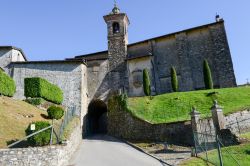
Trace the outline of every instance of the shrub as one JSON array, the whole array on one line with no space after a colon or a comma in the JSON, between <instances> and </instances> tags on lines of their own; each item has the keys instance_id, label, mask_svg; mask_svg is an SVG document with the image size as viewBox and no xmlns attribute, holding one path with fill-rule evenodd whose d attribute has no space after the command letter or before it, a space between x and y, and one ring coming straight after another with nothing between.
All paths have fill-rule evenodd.
<instances>
[{"instance_id":1,"label":"shrub","mask_svg":"<svg viewBox=\"0 0 250 166\"><path fill-rule=\"evenodd\" d=\"M6 96L12 97L15 93L16 89L16 86L14 80L5 73L4 72L0 70L0 94Z\"/></svg>"},{"instance_id":2,"label":"shrub","mask_svg":"<svg viewBox=\"0 0 250 166\"><path fill-rule=\"evenodd\" d=\"M63 100L63 93L61 89L57 86L48 82L47 80L38 77L34 77L32 78L25 78L24 83L25 81L25 95L28 99L28 97L34 98L41 97L47 100L57 104L61 104Z\"/></svg>"},{"instance_id":3,"label":"shrub","mask_svg":"<svg viewBox=\"0 0 250 166\"><path fill-rule=\"evenodd\" d=\"M144 92L146 96L150 96L151 94L151 87L150 82L149 73L147 69L144 69L143 72L143 84Z\"/></svg>"},{"instance_id":4,"label":"shrub","mask_svg":"<svg viewBox=\"0 0 250 166\"><path fill-rule=\"evenodd\" d=\"M43 98L29 98L25 100L26 102L35 106L43 104L45 101Z\"/></svg>"},{"instance_id":5,"label":"shrub","mask_svg":"<svg viewBox=\"0 0 250 166\"><path fill-rule=\"evenodd\" d=\"M203 65L203 72L204 78L205 88L208 89L213 89L213 83L211 71L207 60L204 60Z\"/></svg>"},{"instance_id":6,"label":"shrub","mask_svg":"<svg viewBox=\"0 0 250 166\"><path fill-rule=\"evenodd\" d=\"M178 79L176 71L174 67L171 67L171 78L172 90L175 92L179 91L178 90Z\"/></svg>"},{"instance_id":7,"label":"shrub","mask_svg":"<svg viewBox=\"0 0 250 166\"><path fill-rule=\"evenodd\" d=\"M47 109L48 115L48 117L51 119L57 119L57 120L62 118L64 114L64 109L60 107L55 106L51 106Z\"/></svg>"},{"instance_id":8,"label":"shrub","mask_svg":"<svg viewBox=\"0 0 250 166\"><path fill-rule=\"evenodd\" d=\"M48 145L50 141L50 136L51 130L49 129L46 130L40 133L29 138L28 137L28 141L31 145L36 146L41 146ZM41 121L33 123L35 124L35 130L33 131L30 130L31 123L25 131L27 136L33 133L50 126L50 123L45 121Z\"/></svg>"}]
</instances>

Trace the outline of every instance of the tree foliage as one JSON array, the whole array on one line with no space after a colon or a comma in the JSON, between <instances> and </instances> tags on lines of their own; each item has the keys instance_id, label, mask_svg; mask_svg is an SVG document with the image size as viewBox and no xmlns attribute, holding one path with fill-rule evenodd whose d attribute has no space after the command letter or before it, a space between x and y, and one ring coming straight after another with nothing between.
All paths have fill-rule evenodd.
<instances>
[{"instance_id":1,"label":"tree foliage","mask_svg":"<svg viewBox=\"0 0 250 166\"><path fill-rule=\"evenodd\" d=\"M47 109L48 117L51 119L56 119L57 120L62 118L64 114L64 109L60 107L56 106L51 106Z\"/></svg>"},{"instance_id":2,"label":"tree foliage","mask_svg":"<svg viewBox=\"0 0 250 166\"><path fill-rule=\"evenodd\" d=\"M44 131L29 138L28 137L28 141L31 145L36 146L42 146L47 145L49 144L51 131L52 130L48 129ZM31 123L34 124L35 124L35 130L33 131L30 129L31 125L32 124L30 124L26 130L25 131L27 136L40 130L50 126L50 123L45 121L37 121L39 122Z\"/></svg>"},{"instance_id":3,"label":"tree foliage","mask_svg":"<svg viewBox=\"0 0 250 166\"><path fill-rule=\"evenodd\" d=\"M213 81L211 72L208 61L206 60L204 60L203 65L203 70L204 80L205 88L208 89L213 89Z\"/></svg>"},{"instance_id":4,"label":"tree foliage","mask_svg":"<svg viewBox=\"0 0 250 166\"><path fill-rule=\"evenodd\" d=\"M25 81L25 95L28 99L28 97L35 98L43 98L48 101L50 101L57 104L61 104L63 101L63 93L61 89L57 86L53 84L42 78L36 77L32 77L34 78L25 78L24 83Z\"/></svg>"},{"instance_id":5,"label":"tree foliage","mask_svg":"<svg viewBox=\"0 0 250 166\"><path fill-rule=\"evenodd\" d=\"M15 93L16 90L16 86L14 80L10 77L4 72L0 70L0 94L6 96L12 97Z\"/></svg>"},{"instance_id":6,"label":"tree foliage","mask_svg":"<svg viewBox=\"0 0 250 166\"><path fill-rule=\"evenodd\" d=\"M174 67L171 67L171 78L172 90L175 92L179 91L178 90L179 85L178 84L178 79L176 71Z\"/></svg>"},{"instance_id":7,"label":"tree foliage","mask_svg":"<svg viewBox=\"0 0 250 166\"><path fill-rule=\"evenodd\" d=\"M143 72L143 84L144 92L146 96L150 96L151 94L151 86L149 74L148 69L144 69Z\"/></svg>"}]
</instances>

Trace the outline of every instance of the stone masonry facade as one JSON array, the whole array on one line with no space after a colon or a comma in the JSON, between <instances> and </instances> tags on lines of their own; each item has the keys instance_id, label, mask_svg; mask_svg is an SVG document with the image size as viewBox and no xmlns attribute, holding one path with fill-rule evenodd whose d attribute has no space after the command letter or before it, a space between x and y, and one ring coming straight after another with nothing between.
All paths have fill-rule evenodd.
<instances>
[{"instance_id":1,"label":"stone masonry facade","mask_svg":"<svg viewBox=\"0 0 250 166\"><path fill-rule=\"evenodd\" d=\"M63 146L58 146L36 147L28 148L6 149L0 149L0 165L3 166L63 166L68 165L72 155L74 154L79 145L82 138L80 126L76 126L69 139L67 145Z\"/></svg>"},{"instance_id":2,"label":"stone masonry facade","mask_svg":"<svg viewBox=\"0 0 250 166\"><path fill-rule=\"evenodd\" d=\"M163 141L171 144L188 145L194 145L193 138L193 131L191 121L186 121L171 123L153 124L140 119L134 116L129 112L120 106L118 100L112 100L111 106L107 116L109 116L108 123L108 134L120 138L127 140L136 141L153 141L159 142ZM236 135L248 132L250 131L250 110L243 110L243 111L227 115L224 120L225 122L225 129L230 129L231 132ZM197 119L197 132L202 133L206 133L211 135L215 135L215 129L212 117L207 119Z\"/></svg>"}]
</instances>

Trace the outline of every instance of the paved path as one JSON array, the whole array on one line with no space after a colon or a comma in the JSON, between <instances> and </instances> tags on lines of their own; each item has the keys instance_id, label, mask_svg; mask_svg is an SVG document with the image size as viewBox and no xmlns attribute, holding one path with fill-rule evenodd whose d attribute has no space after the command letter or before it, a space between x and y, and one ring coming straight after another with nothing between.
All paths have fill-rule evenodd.
<instances>
[{"instance_id":1,"label":"paved path","mask_svg":"<svg viewBox=\"0 0 250 166\"><path fill-rule=\"evenodd\" d=\"M70 166L162 166L165 165L161 163L157 160L141 152L122 142L118 140L108 136L101 135L97 135L88 139L83 140L81 145L75 155L72 159L70 163Z\"/></svg>"}]
</instances>

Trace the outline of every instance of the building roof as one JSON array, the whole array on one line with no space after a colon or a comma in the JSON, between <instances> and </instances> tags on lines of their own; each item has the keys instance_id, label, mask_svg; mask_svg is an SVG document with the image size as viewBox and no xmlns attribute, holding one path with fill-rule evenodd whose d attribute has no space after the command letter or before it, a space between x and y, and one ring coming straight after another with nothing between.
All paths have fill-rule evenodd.
<instances>
[{"instance_id":1,"label":"building roof","mask_svg":"<svg viewBox=\"0 0 250 166\"><path fill-rule=\"evenodd\" d=\"M84 59L72 59L68 60L56 60L40 61L28 61L12 62L12 64L41 64L48 63L46 64L51 63L60 63L58 64L65 63L74 63L85 64L86 66L86 63Z\"/></svg>"},{"instance_id":2,"label":"building roof","mask_svg":"<svg viewBox=\"0 0 250 166\"><path fill-rule=\"evenodd\" d=\"M17 50L21 52L25 60L28 61L28 60L25 54L22 49L14 46L0 46L0 49L12 49Z\"/></svg>"},{"instance_id":3,"label":"building roof","mask_svg":"<svg viewBox=\"0 0 250 166\"><path fill-rule=\"evenodd\" d=\"M145 54L130 54L129 48L130 48L139 44L152 41L155 40L168 37L170 36L180 34L178 33L188 32L200 29L209 27L215 25L219 24L223 24L224 22L224 20L222 19L219 21L215 22L199 26L183 30L168 34L152 38L148 39L133 43L128 45L128 56L127 60L129 60L144 57L149 56L153 56L151 52L147 50L144 50ZM103 60L108 59L108 51L102 51L100 52L92 53L84 55L74 56L76 57L71 59L77 59L81 58L82 59L86 59L87 61L92 60Z\"/></svg>"}]
</instances>

